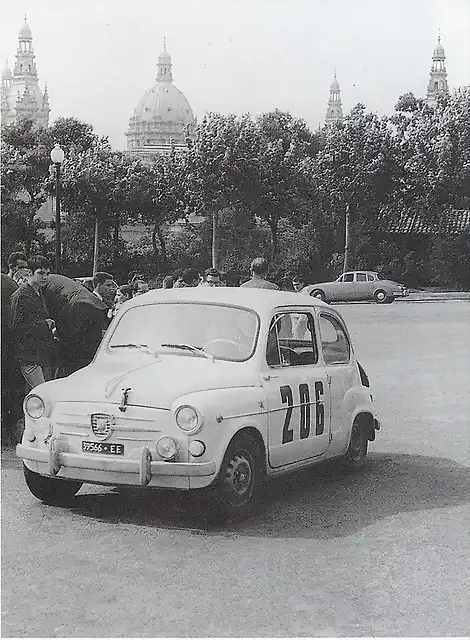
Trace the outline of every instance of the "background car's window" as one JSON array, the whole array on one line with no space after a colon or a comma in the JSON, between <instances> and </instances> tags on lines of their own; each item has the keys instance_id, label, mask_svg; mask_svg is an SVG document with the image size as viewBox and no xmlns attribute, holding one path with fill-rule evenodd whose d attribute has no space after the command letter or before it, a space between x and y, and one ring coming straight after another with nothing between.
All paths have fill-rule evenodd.
<instances>
[{"instance_id":1,"label":"background car's window","mask_svg":"<svg viewBox=\"0 0 470 640\"><path fill-rule=\"evenodd\" d=\"M367 277L365 273L357 273L356 276L356 280L360 282L365 282L367 279Z\"/></svg>"},{"instance_id":2,"label":"background car's window","mask_svg":"<svg viewBox=\"0 0 470 640\"><path fill-rule=\"evenodd\" d=\"M374 276L371 274L367 274L367 280L370 281L374 281Z\"/></svg>"},{"instance_id":3,"label":"background car's window","mask_svg":"<svg viewBox=\"0 0 470 640\"><path fill-rule=\"evenodd\" d=\"M343 277L343 282L353 282L354 280L354 273L345 273Z\"/></svg>"},{"instance_id":4,"label":"background car's window","mask_svg":"<svg viewBox=\"0 0 470 640\"><path fill-rule=\"evenodd\" d=\"M247 360L253 354L257 339L259 322L257 314L249 310L228 306L209 304L168 303L144 305L128 309L120 319L107 345L109 350L118 349L117 345L139 344L146 345L154 351L165 353L170 351L171 347L161 347L165 344L187 344L204 350L217 359L239 361ZM173 353L197 357L197 353L173 349Z\"/></svg>"},{"instance_id":5,"label":"background car's window","mask_svg":"<svg viewBox=\"0 0 470 640\"><path fill-rule=\"evenodd\" d=\"M318 360L313 318L309 313L290 313L276 314L271 322L266 349L266 361L271 366L299 366L311 364L315 364Z\"/></svg>"},{"instance_id":6,"label":"background car's window","mask_svg":"<svg viewBox=\"0 0 470 640\"><path fill-rule=\"evenodd\" d=\"M320 335L324 359L326 364L337 364L349 362L350 358L350 345L346 334L341 324L336 318L322 314L319 321L320 327Z\"/></svg>"}]
</instances>

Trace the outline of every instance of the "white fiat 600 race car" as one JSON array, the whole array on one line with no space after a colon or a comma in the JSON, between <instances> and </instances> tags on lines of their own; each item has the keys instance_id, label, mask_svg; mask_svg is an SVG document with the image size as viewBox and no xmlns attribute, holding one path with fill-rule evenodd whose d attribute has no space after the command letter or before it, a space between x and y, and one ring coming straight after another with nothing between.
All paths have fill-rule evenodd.
<instances>
[{"instance_id":1,"label":"white fiat 600 race car","mask_svg":"<svg viewBox=\"0 0 470 640\"><path fill-rule=\"evenodd\" d=\"M83 483L161 487L185 490L207 488L211 501L221 512L232 514L245 510L262 481L336 456L352 469L363 468L369 444L379 426L367 377L355 358L348 332L340 313L321 301L292 293L254 289L197 287L168 290L154 290L123 305L109 327L92 363L66 378L47 382L35 388L24 400L25 430L16 454L23 459L26 482L32 494L47 504L65 502L76 494Z\"/></svg>"}]
</instances>

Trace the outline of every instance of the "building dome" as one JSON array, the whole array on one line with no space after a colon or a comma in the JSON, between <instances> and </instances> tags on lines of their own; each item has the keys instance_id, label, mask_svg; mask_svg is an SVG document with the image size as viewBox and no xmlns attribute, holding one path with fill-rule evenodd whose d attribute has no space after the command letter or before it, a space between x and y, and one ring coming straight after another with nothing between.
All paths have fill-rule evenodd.
<instances>
[{"instance_id":1,"label":"building dome","mask_svg":"<svg viewBox=\"0 0 470 640\"><path fill-rule=\"evenodd\" d=\"M178 122L184 125L194 123L194 117L190 104L182 92L169 82L157 82L151 89L147 91L139 102L134 113L134 117L144 122L150 122L156 120L160 122Z\"/></svg>"},{"instance_id":2,"label":"building dome","mask_svg":"<svg viewBox=\"0 0 470 640\"><path fill-rule=\"evenodd\" d=\"M129 122L129 128L126 134L128 151L150 155L156 149L170 148L174 145L185 146L187 137L193 135L195 121L191 106L185 96L173 83L171 57L165 48L158 58L156 83L146 92L138 103Z\"/></svg>"},{"instance_id":3,"label":"building dome","mask_svg":"<svg viewBox=\"0 0 470 640\"><path fill-rule=\"evenodd\" d=\"M19 35L19 39L22 40L29 39L27 40L32 39L32 33L30 28L26 21L26 15L25 17L24 24L20 30Z\"/></svg>"}]
</instances>

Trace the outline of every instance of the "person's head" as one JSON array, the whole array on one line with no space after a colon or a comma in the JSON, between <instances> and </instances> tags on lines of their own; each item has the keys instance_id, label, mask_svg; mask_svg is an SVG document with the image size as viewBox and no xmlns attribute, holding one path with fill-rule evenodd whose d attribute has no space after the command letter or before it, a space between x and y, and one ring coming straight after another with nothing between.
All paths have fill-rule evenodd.
<instances>
[{"instance_id":1,"label":"person's head","mask_svg":"<svg viewBox=\"0 0 470 640\"><path fill-rule=\"evenodd\" d=\"M28 261L26 255L22 252L13 252L8 259L8 267L10 275L12 276L20 269L28 269Z\"/></svg>"},{"instance_id":2,"label":"person's head","mask_svg":"<svg viewBox=\"0 0 470 640\"><path fill-rule=\"evenodd\" d=\"M168 275L164 277L162 283L162 288L165 289L173 288L174 281L172 276L170 275Z\"/></svg>"},{"instance_id":3,"label":"person's head","mask_svg":"<svg viewBox=\"0 0 470 640\"><path fill-rule=\"evenodd\" d=\"M221 281L221 277L220 273L217 269L213 268L207 268L204 273L204 279L205 283L209 286L220 286Z\"/></svg>"},{"instance_id":4,"label":"person's head","mask_svg":"<svg viewBox=\"0 0 470 640\"><path fill-rule=\"evenodd\" d=\"M20 268L15 271L12 276L13 280L19 285L21 285L27 282L28 282L28 278L32 275L31 270L28 268Z\"/></svg>"},{"instance_id":5,"label":"person's head","mask_svg":"<svg viewBox=\"0 0 470 640\"><path fill-rule=\"evenodd\" d=\"M295 292L299 292L300 291L304 288L305 284L303 279L302 278L298 276L294 276L292 279L292 286Z\"/></svg>"},{"instance_id":6,"label":"person's head","mask_svg":"<svg viewBox=\"0 0 470 640\"><path fill-rule=\"evenodd\" d=\"M43 287L46 285L50 272L50 264L46 257L39 255L32 257L29 261L29 268L31 273L28 277L28 282L31 286L36 287Z\"/></svg>"},{"instance_id":7,"label":"person's head","mask_svg":"<svg viewBox=\"0 0 470 640\"><path fill-rule=\"evenodd\" d=\"M251 263L250 270L252 275L258 277L263 278L267 275L268 269L268 264L266 259L261 257L256 257Z\"/></svg>"},{"instance_id":8,"label":"person's head","mask_svg":"<svg viewBox=\"0 0 470 640\"><path fill-rule=\"evenodd\" d=\"M96 272L93 278L93 285L94 291L100 295L103 299L107 303L111 304L115 296L116 286L113 279L112 275L106 272Z\"/></svg>"},{"instance_id":9,"label":"person's head","mask_svg":"<svg viewBox=\"0 0 470 640\"><path fill-rule=\"evenodd\" d=\"M114 299L115 304L119 305L125 302L130 299L131 299L132 295L132 285L121 285L116 291Z\"/></svg>"},{"instance_id":10,"label":"person's head","mask_svg":"<svg viewBox=\"0 0 470 640\"><path fill-rule=\"evenodd\" d=\"M148 283L142 280L135 280L133 284L132 289L133 297L137 297L138 296L146 293L149 291L149 287Z\"/></svg>"},{"instance_id":11,"label":"person's head","mask_svg":"<svg viewBox=\"0 0 470 640\"><path fill-rule=\"evenodd\" d=\"M183 269L178 269L174 271L172 275L173 280L174 284L176 281L181 279L183 274Z\"/></svg>"},{"instance_id":12,"label":"person's head","mask_svg":"<svg viewBox=\"0 0 470 640\"><path fill-rule=\"evenodd\" d=\"M195 287L199 284L200 280L199 272L194 268L187 268L183 273L181 278L185 286L190 287Z\"/></svg>"}]
</instances>

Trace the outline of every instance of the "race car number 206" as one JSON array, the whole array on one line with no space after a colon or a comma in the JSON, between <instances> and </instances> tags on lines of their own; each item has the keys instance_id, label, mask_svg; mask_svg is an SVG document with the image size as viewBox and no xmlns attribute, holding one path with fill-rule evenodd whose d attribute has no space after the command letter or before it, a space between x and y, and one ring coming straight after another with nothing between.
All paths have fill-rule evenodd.
<instances>
[{"instance_id":1,"label":"race car number 206","mask_svg":"<svg viewBox=\"0 0 470 640\"><path fill-rule=\"evenodd\" d=\"M124 455L124 444L106 443L102 443L87 441L82 441L82 452L90 453L94 453L108 455Z\"/></svg>"}]
</instances>

